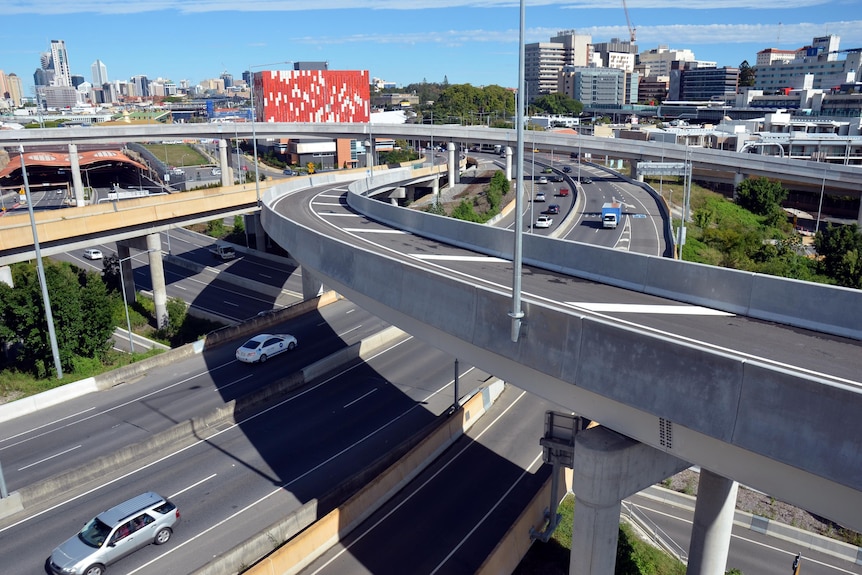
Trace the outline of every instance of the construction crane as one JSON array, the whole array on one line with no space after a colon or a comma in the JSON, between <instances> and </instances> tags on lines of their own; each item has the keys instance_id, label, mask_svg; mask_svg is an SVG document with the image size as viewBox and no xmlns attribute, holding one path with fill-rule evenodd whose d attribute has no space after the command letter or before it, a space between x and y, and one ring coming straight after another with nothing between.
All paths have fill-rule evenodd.
<instances>
[{"instance_id":1,"label":"construction crane","mask_svg":"<svg viewBox=\"0 0 862 575\"><path fill-rule=\"evenodd\" d=\"M626 0L622 0L624 10L630 37L630 41L633 45L636 41L636 28L632 26L627 7Z\"/></svg>"}]
</instances>

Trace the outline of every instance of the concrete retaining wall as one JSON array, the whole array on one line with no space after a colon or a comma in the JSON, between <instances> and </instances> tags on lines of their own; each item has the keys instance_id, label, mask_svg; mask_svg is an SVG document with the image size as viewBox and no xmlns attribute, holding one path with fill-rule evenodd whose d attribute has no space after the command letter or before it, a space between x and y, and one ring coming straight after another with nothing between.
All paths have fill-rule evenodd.
<instances>
[{"instance_id":1,"label":"concrete retaining wall","mask_svg":"<svg viewBox=\"0 0 862 575\"><path fill-rule=\"evenodd\" d=\"M426 436L416 447L374 479L363 483L363 487L345 502L316 521L311 518L318 504L312 502L248 541L225 553L223 557L196 571L193 575L224 575L237 572L252 561L260 561L244 573L251 575L286 575L296 573L313 561L379 508L393 495L422 471L441 453L459 438L484 414L486 407L502 393L505 385L499 380L469 398L458 412L449 417L443 416L434 431ZM313 521L299 534L272 553L272 538L290 532L309 519Z\"/></svg>"},{"instance_id":2,"label":"concrete retaining wall","mask_svg":"<svg viewBox=\"0 0 862 575\"><path fill-rule=\"evenodd\" d=\"M546 512L549 508L551 499L552 481L553 477L549 477L541 488L535 495L492 552L476 572L476 575L495 575L503 573L513 573L532 545L531 530L541 532L547 525ZM565 480L560 480L560 493L556 493L556 498L559 502L565 494Z\"/></svg>"}]
</instances>

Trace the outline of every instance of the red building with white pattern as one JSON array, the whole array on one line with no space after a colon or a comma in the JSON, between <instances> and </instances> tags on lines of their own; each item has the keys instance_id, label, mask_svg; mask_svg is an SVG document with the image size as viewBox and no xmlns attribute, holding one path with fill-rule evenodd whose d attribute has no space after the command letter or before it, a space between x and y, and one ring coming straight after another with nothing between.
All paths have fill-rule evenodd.
<instances>
[{"instance_id":1,"label":"red building with white pattern","mask_svg":"<svg viewBox=\"0 0 862 575\"><path fill-rule=\"evenodd\" d=\"M270 122L334 122L353 123L368 122L370 118L370 83L368 71L311 70L256 71L253 78L254 108L257 121Z\"/></svg>"}]
</instances>

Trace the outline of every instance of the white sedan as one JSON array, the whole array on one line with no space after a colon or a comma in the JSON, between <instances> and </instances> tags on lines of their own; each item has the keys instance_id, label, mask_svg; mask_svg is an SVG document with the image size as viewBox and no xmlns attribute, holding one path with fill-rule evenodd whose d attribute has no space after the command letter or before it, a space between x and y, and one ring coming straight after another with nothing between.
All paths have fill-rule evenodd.
<instances>
[{"instance_id":1,"label":"white sedan","mask_svg":"<svg viewBox=\"0 0 862 575\"><path fill-rule=\"evenodd\" d=\"M537 218L535 225L536 228L550 228L553 223L553 219L548 216L542 215Z\"/></svg>"},{"instance_id":2,"label":"white sedan","mask_svg":"<svg viewBox=\"0 0 862 575\"><path fill-rule=\"evenodd\" d=\"M293 350L297 346L297 341L294 336L286 334L260 334L245 342L243 345L236 350L236 359L242 362L251 363L258 362L263 363L269 358L280 353Z\"/></svg>"}]
</instances>

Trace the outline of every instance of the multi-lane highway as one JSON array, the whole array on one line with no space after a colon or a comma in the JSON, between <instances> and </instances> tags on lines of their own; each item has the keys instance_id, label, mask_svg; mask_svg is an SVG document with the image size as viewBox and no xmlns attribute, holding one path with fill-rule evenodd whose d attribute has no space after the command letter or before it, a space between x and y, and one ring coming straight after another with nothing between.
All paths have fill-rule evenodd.
<instances>
[{"instance_id":1,"label":"multi-lane highway","mask_svg":"<svg viewBox=\"0 0 862 575\"><path fill-rule=\"evenodd\" d=\"M0 458L8 487L11 491L83 464L133 443L141 441L180 422L223 406L227 402L262 388L274 380L288 375L336 351L363 339L385 327L384 323L344 299L291 321L266 328L270 333L292 333L300 344L294 353L284 354L263 366L242 364L235 359L234 352L242 340L216 347L201 354L150 370L138 380L126 382L106 391L88 395L0 424Z\"/></svg>"},{"instance_id":2,"label":"multi-lane highway","mask_svg":"<svg viewBox=\"0 0 862 575\"><path fill-rule=\"evenodd\" d=\"M523 229L528 233L547 235L563 239L662 257L671 257L672 249L670 239L666 237L662 210L656 197L611 171L589 163L578 164L578 160L543 152L535 154L535 160L528 154L529 162L525 162L524 197L522 204ZM615 229L603 229L601 219L601 205L612 200L623 204L623 222ZM554 220L551 228L536 228L535 223L539 215L548 215ZM499 220L498 226L514 229L514 215ZM550 214L548 208L553 203L560 207L560 214ZM470 154L482 158L488 154L474 152ZM539 193L545 195L543 200L535 200ZM543 176L548 183L538 183ZM568 190L568 194L562 195L560 189ZM498 159L494 164L503 165ZM549 167L553 172L544 172Z\"/></svg>"},{"instance_id":3,"label":"multi-lane highway","mask_svg":"<svg viewBox=\"0 0 862 575\"><path fill-rule=\"evenodd\" d=\"M168 546L146 548L109 569L113 573L188 573L308 502L320 497L447 411L452 403L453 359L409 338L385 348L364 364L353 364L293 394L267 410L247 416L236 425L225 424L216 435L180 448L174 448L60 494L0 523L0 556L4 557L3 575L38 572L53 547L74 533L93 515L138 493L152 489L175 500L184 518ZM21 444L0 453L6 469L31 465L30 469L61 469L100 452L108 453L119 444L140 437L204 408L204 396L210 395L218 402L293 372L302 359L314 359L312 333L294 353L276 358L262 366L225 361L233 347L173 366L116 390L81 398L86 405L67 404L58 412L44 412L28 420L27 430L0 427L3 437L16 435ZM489 376L461 363L460 389L474 389ZM337 323L354 334L348 323L361 312L342 306ZM58 436L75 434L86 446L69 448ZM26 443L35 453L28 457Z\"/></svg>"}]
</instances>

